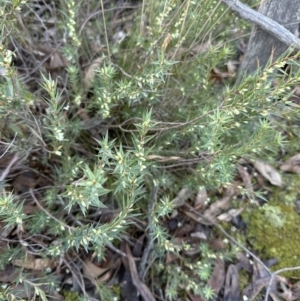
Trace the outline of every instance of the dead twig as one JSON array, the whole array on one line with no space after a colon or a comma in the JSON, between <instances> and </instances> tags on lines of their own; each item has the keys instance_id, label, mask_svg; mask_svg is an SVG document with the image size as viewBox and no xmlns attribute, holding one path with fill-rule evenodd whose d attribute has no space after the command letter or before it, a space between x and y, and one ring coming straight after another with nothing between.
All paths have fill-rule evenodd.
<instances>
[{"instance_id":1,"label":"dead twig","mask_svg":"<svg viewBox=\"0 0 300 301\"><path fill-rule=\"evenodd\" d=\"M72 275L76 280L84 295L85 296L89 298L89 300L91 300L95 301L95 299L90 297L86 291L84 282L82 276L82 275L79 269L77 267L78 271L78 276L77 274L73 269L69 263L68 260L70 260L67 255L63 258L64 265L65 264L67 266L69 270L72 274Z\"/></svg>"},{"instance_id":2,"label":"dead twig","mask_svg":"<svg viewBox=\"0 0 300 301\"><path fill-rule=\"evenodd\" d=\"M272 284L274 280L275 276L283 272L289 271L300 270L300 266L295 266L297 267L290 267L281 269L276 271L271 274L271 277L268 283L267 289L266 290L265 301L269 300L268 299L268 295L269 296Z\"/></svg>"},{"instance_id":3,"label":"dead twig","mask_svg":"<svg viewBox=\"0 0 300 301\"><path fill-rule=\"evenodd\" d=\"M157 202L157 200L158 186L155 186L152 190L150 196L150 198L147 210L148 220L148 229L147 238L148 240L141 259L139 270L139 275L140 279L143 279L145 274L146 266L148 259L150 253L153 248L154 242L154 232L152 224L152 220L151 216L154 209L154 207Z\"/></svg>"},{"instance_id":4,"label":"dead twig","mask_svg":"<svg viewBox=\"0 0 300 301\"><path fill-rule=\"evenodd\" d=\"M3 172L1 176L0 177L0 182L4 181L7 176L9 173L12 167L19 158L19 157L16 153L6 168Z\"/></svg>"},{"instance_id":5,"label":"dead twig","mask_svg":"<svg viewBox=\"0 0 300 301\"><path fill-rule=\"evenodd\" d=\"M264 30L268 32L287 45L300 49L300 40L295 35L278 23L269 18L262 14L250 8L237 0L220 0L224 3L229 7L229 9L237 13L240 17L244 19L252 22L259 26Z\"/></svg>"}]
</instances>

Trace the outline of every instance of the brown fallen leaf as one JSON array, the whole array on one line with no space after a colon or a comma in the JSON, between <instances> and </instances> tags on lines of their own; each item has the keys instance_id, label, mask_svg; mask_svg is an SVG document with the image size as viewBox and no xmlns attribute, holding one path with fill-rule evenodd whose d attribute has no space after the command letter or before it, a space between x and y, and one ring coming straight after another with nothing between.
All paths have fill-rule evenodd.
<instances>
[{"instance_id":1,"label":"brown fallen leaf","mask_svg":"<svg viewBox=\"0 0 300 301\"><path fill-rule=\"evenodd\" d=\"M185 210L183 211L185 215L186 215L193 220L199 223L206 225L212 225L213 223L214 222L210 221L203 217L198 216L198 215L193 212L190 212L189 210Z\"/></svg>"},{"instance_id":2,"label":"brown fallen leaf","mask_svg":"<svg viewBox=\"0 0 300 301\"><path fill-rule=\"evenodd\" d=\"M246 271L250 274L252 274L253 268L253 266L250 261L249 257L248 257L242 252L238 252L236 256L239 260L237 264L236 265L237 269L240 270L242 269Z\"/></svg>"},{"instance_id":3,"label":"brown fallen leaf","mask_svg":"<svg viewBox=\"0 0 300 301\"><path fill-rule=\"evenodd\" d=\"M282 171L286 171L296 173L300 173L300 154L296 154L298 155L293 156L290 158L280 166L280 168Z\"/></svg>"},{"instance_id":4,"label":"brown fallen leaf","mask_svg":"<svg viewBox=\"0 0 300 301\"><path fill-rule=\"evenodd\" d=\"M214 290L215 295L218 295L224 283L225 277L225 265L223 260L219 258L215 260L215 264L214 269L212 275L208 281L207 285Z\"/></svg>"},{"instance_id":5,"label":"brown fallen leaf","mask_svg":"<svg viewBox=\"0 0 300 301\"><path fill-rule=\"evenodd\" d=\"M291 288L293 298L295 298L292 300L300 299L300 281L299 281L295 283L294 283Z\"/></svg>"},{"instance_id":6,"label":"brown fallen leaf","mask_svg":"<svg viewBox=\"0 0 300 301\"><path fill-rule=\"evenodd\" d=\"M126 270L125 271L125 272L120 283L121 292L121 296L123 301L140 301L140 295L137 289L133 283L132 280L130 273L130 271Z\"/></svg>"},{"instance_id":7,"label":"brown fallen leaf","mask_svg":"<svg viewBox=\"0 0 300 301\"><path fill-rule=\"evenodd\" d=\"M182 188L179 192L176 197L173 201L172 203L174 208L177 208L183 205L189 198L192 194L192 193L189 189L185 188Z\"/></svg>"},{"instance_id":8,"label":"brown fallen leaf","mask_svg":"<svg viewBox=\"0 0 300 301\"><path fill-rule=\"evenodd\" d=\"M269 289L270 289L269 293L272 294L276 294L277 290L277 284L279 281L284 283L286 279L276 274L271 285L270 284L271 275L269 273L263 265L256 261L255 261L253 265L252 282L252 283L247 286L243 291L242 295L247 297L249 301L255 300L257 296L262 290L264 288L270 285ZM272 259L269 263L265 263L267 267L268 266L274 263Z\"/></svg>"},{"instance_id":9,"label":"brown fallen leaf","mask_svg":"<svg viewBox=\"0 0 300 301\"><path fill-rule=\"evenodd\" d=\"M91 278L97 278L107 272L110 268L111 267L107 267L103 268L98 266L91 261L87 258L84 260L83 269L83 274L88 277Z\"/></svg>"},{"instance_id":10,"label":"brown fallen leaf","mask_svg":"<svg viewBox=\"0 0 300 301\"><path fill-rule=\"evenodd\" d=\"M249 174L244 168L242 165L238 164L237 163L237 167L240 177L241 177L244 184L245 189L251 193L253 193L253 189L251 181L251 178Z\"/></svg>"},{"instance_id":11,"label":"brown fallen leaf","mask_svg":"<svg viewBox=\"0 0 300 301\"><path fill-rule=\"evenodd\" d=\"M240 295L239 282L239 278L238 271L236 267L237 266L230 264L232 265L229 265L226 275L225 285L224 292L224 301L236 301L241 300Z\"/></svg>"},{"instance_id":12,"label":"brown fallen leaf","mask_svg":"<svg viewBox=\"0 0 300 301\"><path fill-rule=\"evenodd\" d=\"M216 217L220 221L228 222L230 221L235 217L241 214L244 209L245 208L241 208L237 209L230 209L229 211L222 214Z\"/></svg>"},{"instance_id":13,"label":"brown fallen leaf","mask_svg":"<svg viewBox=\"0 0 300 301\"><path fill-rule=\"evenodd\" d=\"M194 205L195 210L199 210L203 208L208 198L206 189L204 188L206 187L201 187L203 188L199 188Z\"/></svg>"},{"instance_id":14,"label":"brown fallen leaf","mask_svg":"<svg viewBox=\"0 0 300 301\"><path fill-rule=\"evenodd\" d=\"M196 237L203 240L207 240L207 235L203 232L197 231L190 234L191 237Z\"/></svg>"},{"instance_id":15,"label":"brown fallen leaf","mask_svg":"<svg viewBox=\"0 0 300 301\"><path fill-rule=\"evenodd\" d=\"M144 234L140 236L136 241L133 248L132 253L134 257L140 257L142 256L142 252L144 245L145 236Z\"/></svg>"},{"instance_id":16,"label":"brown fallen leaf","mask_svg":"<svg viewBox=\"0 0 300 301\"><path fill-rule=\"evenodd\" d=\"M35 45L32 50L34 54L41 57L46 60L43 65L47 71L53 71L57 69L66 67L69 65L69 61L56 49L52 48L48 46L39 44L40 45Z\"/></svg>"},{"instance_id":17,"label":"brown fallen leaf","mask_svg":"<svg viewBox=\"0 0 300 301\"><path fill-rule=\"evenodd\" d=\"M254 281L244 289L242 295L248 298L246 299L250 301L251 301L255 299L257 295L261 292L262 289L268 285L270 280L270 276L265 276L265 277L258 279Z\"/></svg>"},{"instance_id":18,"label":"brown fallen leaf","mask_svg":"<svg viewBox=\"0 0 300 301\"><path fill-rule=\"evenodd\" d=\"M156 301L150 290L139 278L137 269L136 264L134 260L129 246L126 243L125 249L126 247L126 251L129 267L130 272L133 283L138 290L145 301Z\"/></svg>"},{"instance_id":19,"label":"brown fallen leaf","mask_svg":"<svg viewBox=\"0 0 300 301\"><path fill-rule=\"evenodd\" d=\"M293 294L293 293L291 289L283 286L283 288L282 286L283 291L284 292L280 293L280 297L287 301L293 301L298 299L298 297L294 295ZM276 300L274 300L274 297L273 299L274 301L278 301ZM280 299L278 298L279 301Z\"/></svg>"},{"instance_id":20,"label":"brown fallen leaf","mask_svg":"<svg viewBox=\"0 0 300 301\"><path fill-rule=\"evenodd\" d=\"M98 281L100 276L102 276L101 280L99 281L106 279L109 274L109 270L112 270L115 266L116 263L120 262L114 257L112 252L107 248L105 250L104 258L99 262L95 261L95 258L96 254L94 253L89 257L84 259L83 270L83 274L92 279L99 278L97 279Z\"/></svg>"},{"instance_id":21,"label":"brown fallen leaf","mask_svg":"<svg viewBox=\"0 0 300 301\"><path fill-rule=\"evenodd\" d=\"M108 282L111 278L113 274L114 271L111 269L109 270L101 276L98 278L97 279L97 283L104 283Z\"/></svg>"},{"instance_id":22,"label":"brown fallen leaf","mask_svg":"<svg viewBox=\"0 0 300 301\"><path fill-rule=\"evenodd\" d=\"M51 269L55 266L55 262L53 259L47 258L37 258L31 257L33 258L29 258L26 260L17 259L13 261L13 264L16 266L24 268L31 270L40 271L44 270L47 268L51 268Z\"/></svg>"},{"instance_id":23,"label":"brown fallen leaf","mask_svg":"<svg viewBox=\"0 0 300 301\"><path fill-rule=\"evenodd\" d=\"M226 64L229 75L230 73L233 77L235 73L239 64L239 62L237 61L229 60Z\"/></svg>"},{"instance_id":24,"label":"brown fallen leaf","mask_svg":"<svg viewBox=\"0 0 300 301\"><path fill-rule=\"evenodd\" d=\"M221 71L218 67L217 69L216 67L212 69L210 73L210 81L213 83L221 83L224 79L225 78L231 77L233 76L230 72L226 71Z\"/></svg>"},{"instance_id":25,"label":"brown fallen leaf","mask_svg":"<svg viewBox=\"0 0 300 301\"><path fill-rule=\"evenodd\" d=\"M4 269L0 271L0 282L5 283L11 283L15 281L19 276L20 275L20 271L13 266L14 265L9 264L7 265L6 265Z\"/></svg>"},{"instance_id":26,"label":"brown fallen leaf","mask_svg":"<svg viewBox=\"0 0 300 301\"><path fill-rule=\"evenodd\" d=\"M227 247L222 238L219 237L209 241L209 245L212 250L218 251L225 250Z\"/></svg>"},{"instance_id":27,"label":"brown fallen leaf","mask_svg":"<svg viewBox=\"0 0 300 301\"><path fill-rule=\"evenodd\" d=\"M193 231L195 227L194 223L185 223L180 227L179 227L175 235L176 239L177 238L187 237L191 232L192 231Z\"/></svg>"},{"instance_id":28,"label":"brown fallen leaf","mask_svg":"<svg viewBox=\"0 0 300 301\"><path fill-rule=\"evenodd\" d=\"M235 194L235 192L234 188L230 187L232 188L227 189L224 197L210 205L210 207L205 211L203 215L209 220L210 220L213 222L215 222L215 218L223 211L229 208L232 198Z\"/></svg>"},{"instance_id":29,"label":"brown fallen leaf","mask_svg":"<svg viewBox=\"0 0 300 301\"><path fill-rule=\"evenodd\" d=\"M86 71L85 74L83 81L84 84L86 89L87 89L91 88L92 84L92 82L94 79L96 71L99 69L103 62L103 58L102 57L98 57L93 61Z\"/></svg>"},{"instance_id":30,"label":"brown fallen leaf","mask_svg":"<svg viewBox=\"0 0 300 301\"><path fill-rule=\"evenodd\" d=\"M30 189L34 189L38 183L39 182L39 178L37 174L31 171L26 171L16 177L13 182L13 188L16 195L28 192Z\"/></svg>"},{"instance_id":31,"label":"brown fallen leaf","mask_svg":"<svg viewBox=\"0 0 300 301\"><path fill-rule=\"evenodd\" d=\"M273 301L281 301L282 299L278 296L276 295L278 294L272 293L268 294L270 295Z\"/></svg>"},{"instance_id":32,"label":"brown fallen leaf","mask_svg":"<svg viewBox=\"0 0 300 301\"><path fill-rule=\"evenodd\" d=\"M269 272L266 269L262 264L257 261L254 261L253 268L252 280L254 280L265 277L270 276ZM266 266L268 266L268 263L265 262Z\"/></svg>"},{"instance_id":33,"label":"brown fallen leaf","mask_svg":"<svg viewBox=\"0 0 300 301\"><path fill-rule=\"evenodd\" d=\"M282 186L282 182L281 177L277 170L269 164L264 162L259 161L255 161L254 164L255 169L271 183L272 185L277 186Z\"/></svg>"},{"instance_id":34,"label":"brown fallen leaf","mask_svg":"<svg viewBox=\"0 0 300 301\"><path fill-rule=\"evenodd\" d=\"M68 66L69 62L67 60L63 55L58 52L55 52L50 58L50 64L49 62L50 70L54 70L60 68Z\"/></svg>"}]
</instances>

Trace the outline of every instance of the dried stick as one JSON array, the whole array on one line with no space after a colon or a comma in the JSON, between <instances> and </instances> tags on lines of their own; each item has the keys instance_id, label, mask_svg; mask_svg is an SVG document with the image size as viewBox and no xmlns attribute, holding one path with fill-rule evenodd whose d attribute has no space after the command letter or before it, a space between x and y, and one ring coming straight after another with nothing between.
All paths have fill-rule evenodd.
<instances>
[{"instance_id":1,"label":"dried stick","mask_svg":"<svg viewBox=\"0 0 300 301\"><path fill-rule=\"evenodd\" d=\"M271 277L268 284L266 291L265 299L263 300L268 301L268 297L270 293L271 287L271 286L276 275L277 275L283 272L290 271L299 270L300 268L300 266L295 266L297 267L290 267L281 269L276 271L271 274Z\"/></svg>"},{"instance_id":2,"label":"dried stick","mask_svg":"<svg viewBox=\"0 0 300 301\"><path fill-rule=\"evenodd\" d=\"M7 165L6 169L5 169L0 177L0 182L4 181L7 176L9 173L12 167L19 158L17 154L15 154L13 158L11 160L9 164Z\"/></svg>"},{"instance_id":3,"label":"dried stick","mask_svg":"<svg viewBox=\"0 0 300 301\"><path fill-rule=\"evenodd\" d=\"M259 26L263 29L268 32L287 45L294 47L300 50L300 40L292 33L285 28L283 26L262 14L250 8L237 0L220 0L224 3L229 7L229 9L237 13L240 17L244 19L252 22Z\"/></svg>"},{"instance_id":4,"label":"dried stick","mask_svg":"<svg viewBox=\"0 0 300 301\"><path fill-rule=\"evenodd\" d=\"M148 241L147 243L141 259L139 270L139 278L143 280L146 268L146 263L147 265L149 255L151 251L153 248L154 243L154 239L153 234L154 232L152 224L152 220L151 215L155 205L157 201L158 186L155 186L152 190L150 196L150 198L147 210L148 218L148 236L147 234Z\"/></svg>"}]
</instances>

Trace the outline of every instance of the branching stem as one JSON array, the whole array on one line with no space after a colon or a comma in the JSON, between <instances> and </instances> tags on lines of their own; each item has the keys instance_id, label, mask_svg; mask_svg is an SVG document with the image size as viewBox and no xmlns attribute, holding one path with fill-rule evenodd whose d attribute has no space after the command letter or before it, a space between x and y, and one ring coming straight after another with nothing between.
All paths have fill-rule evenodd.
<instances>
[{"instance_id":1,"label":"branching stem","mask_svg":"<svg viewBox=\"0 0 300 301\"><path fill-rule=\"evenodd\" d=\"M277 38L282 42L289 46L296 47L294 48L300 49L300 40L295 35L278 23L269 18L262 14L254 10L240 2L236 0L220 0L228 6L230 10L234 11L236 13L242 18L251 22L259 26L264 30L268 32Z\"/></svg>"}]
</instances>

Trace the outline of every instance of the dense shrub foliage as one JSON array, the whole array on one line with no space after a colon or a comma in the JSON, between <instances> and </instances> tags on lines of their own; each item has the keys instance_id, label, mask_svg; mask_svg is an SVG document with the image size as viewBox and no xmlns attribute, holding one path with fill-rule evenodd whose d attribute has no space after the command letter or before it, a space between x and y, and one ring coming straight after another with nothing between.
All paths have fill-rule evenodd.
<instances>
[{"instance_id":1,"label":"dense shrub foliage","mask_svg":"<svg viewBox=\"0 0 300 301\"><path fill-rule=\"evenodd\" d=\"M15 231L17 238L0 252L0 265L3 269L8 263L31 260L32 256L65 262L68 254L92 254L101 261L107 245L119 246L124 237L132 235L137 223L143 226L152 248L151 260L142 263L162 278L153 287L161 286L168 301L175 299L184 287L209 299L214 295L206 283L211 274L213 253L207 245L202 245L199 257L192 261L183 258L175 274L172 264L165 270L162 264L166 254L178 253L189 246L174 242L163 221L174 211L173 201L180 190L184 187L196 194L200 186L210 190L229 187L236 174L235 164L241 157L262 159L272 157L284 143L283 130L276 123L280 119L288 132L286 120L298 117L288 99L300 77L294 57L285 53L277 62L243 80L239 85L234 85L234 72L229 72L225 64L236 61L234 28L247 26L215 1L184 1L170 0L135 3L119 8L120 3L89 2L89 13L85 3L76 0L54 1L55 5L43 15L39 15L38 1L0 1L1 38L0 59L0 117L2 156L8 158L2 167L0 205L1 226L9 232ZM14 283L22 283L27 290L34 289L34 297L44 300L58 289L55 275L50 269L37 279L30 279L23 267ZM32 187L24 192L11 185L17 172L11 174L9 165L15 158L19 169L24 171L23 165L33 166L33 160L40 162L40 172L47 184ZM55 39L34 36L35 28L47 27L52 19L55 23ZM99 293L103 300L113 300L119 296L116 290L99 284ZM33 241L21 238L36 234L48 236L47 244L35 247ZM19 300L17 290L12 284L2 291L5 300ZM114 23L129 16L130 22L125 21L122 29ZM24 209L29 203L37 208L28 214ZM284 72L282 66L291 66L289 74ZM51 50L39 58L46 46Z\"/></svg>"}]
</instances>

